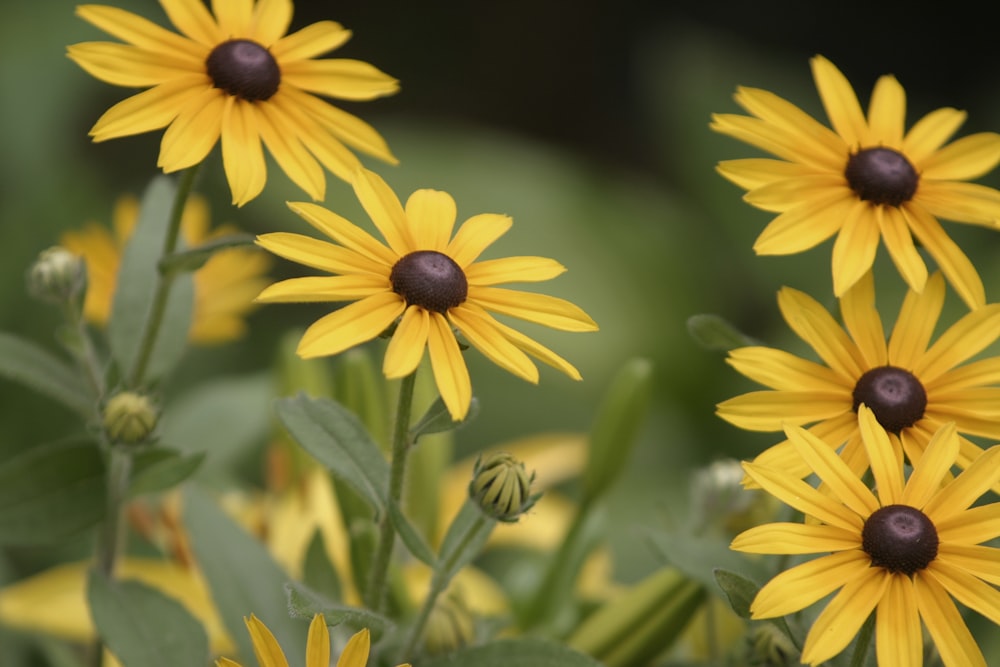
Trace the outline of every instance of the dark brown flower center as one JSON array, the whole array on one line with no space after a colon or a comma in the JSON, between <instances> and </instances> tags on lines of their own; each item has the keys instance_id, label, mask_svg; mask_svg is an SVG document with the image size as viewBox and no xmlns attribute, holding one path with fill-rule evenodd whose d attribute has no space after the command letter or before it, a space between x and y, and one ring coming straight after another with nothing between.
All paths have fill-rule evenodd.
<instances>
[{"instance_id":1,"label":"dark brown flower center","mask_svg":"<svg viewBox=\"0 0 1000 667\"><path fill-rule=\"evenodd\" d=\"M215 87L223 90L229 94L247 101L264 101L273 96L278 90L281 78L281 72L276 60L267 49L253 41L242 39L234 39L220 44L213 49L206 62L207 72Z\"/></svg>"},{"instance_id":2,"label":"dark brown flower center","mask_svg":"<svg viewBox=\"0 0 1000 667\"><path fill-rule=\"evenodd\" d=\"M390 274L390 281L395 292L403 297L407 304L418 305L428 310L444 313L464 302L468 292L468 284L464 272L449 256L436 251L415 251L401 258L393 267Z\"/></svg>"},{"instance_id":3,"label":"dark brown flower center","mask_svg":"<svg viewBox=\"0 0 1000 667\"><path fill-rule=\"evenodd\" d=\"M897 434L904 428L911 426L923 417L927 402L926 391L918 379L910 372L893 366L884 366L870 369L859 378L853 391L853 408L855 412L862 403L872 410L878 422L886 431Z\"/></svg>"},{"instance_id":4,"label":"dark brown flower center","mask_svg":"<svg viewBox=\"0 0 1000 667\"><path fill-rule=\"evenodd\" d=\"M892 149L881 147L872 148L862 149L850 156L845 171L845 176L849 185L861 200L869 201L875 204L898 206L912 198L916 192L920 176L904 155Z\"/></svg>"},{"instance_id":5,"label":"dark brown flower center","mask_svg":"<svg viewBox=\"0 0 1000 667\"><path fill-rule=\"evenodd\" d=\"M938 552L939 540L935 527L929 518L921 511L906 505L888 505L877 510L868 517L862 531L862 548L870 557L873 565L895 572L911 575L917 571L925 568L934 560Z\"/></svg>"}]
</instances>

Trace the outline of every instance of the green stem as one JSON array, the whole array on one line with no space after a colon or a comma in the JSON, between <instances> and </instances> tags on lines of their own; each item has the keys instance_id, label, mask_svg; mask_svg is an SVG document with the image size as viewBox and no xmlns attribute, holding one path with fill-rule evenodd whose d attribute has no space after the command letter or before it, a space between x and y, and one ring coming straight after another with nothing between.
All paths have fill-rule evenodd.
<instances>
[{"instance_id":1,"label":"green stem","mask_svg":"<svg viewBox=\"0 0 1000 667\"><path fill-rule=\"evenodd\" d=\"M454 572L456 560L463 556L469 542L477 536L488 519L485 515L480 514L479 518L471 525L447 561L436 569L427 595L403 646L399 660L403 660L408 656L413 655L414 651L439 596L446 589L450 582L450 578L441 575Z\"/></svg>"},{"instance_id":2,"label":"green stem","mask_svg":"<svg viewBox=\"0 0 1000 667\"><path fill-rule=\"evenodd\" d=\"M401 498L405 477L407 459L411 445L409 431L416 374L414 372L402 379L399 391L395 423L393 431L388 503L398 504ZM384 594L389 563L395 540L395 529L390 518L387 503L387 507L380 519L379 538L375 553L373 557L369 583L366 592L366 605L374 611L380 611L384 601Z\"/></svg>"},{"instance_id":3,"label":"green stem","mask_svg":"<svg viewBox=\"0 0 1000 667\"><path fill-rule=\"evenodd\" d=\"M71 326L77 349L74 350L77 361L84 373L92 391L99 401L103 398L105 391L103 372L95 346L88 330L82 310L82 303L78 301L66 305L65 317Z\"/></svg>"},{"instance_id":4,"label":"green stem","mask_svg":"<svg viewBox=\"0 0 1000 667\"><path fill-rule=\"evenodd\" d=\"M875 613L872 613L864 623L859 632L851 659L849 663L850 667L863 667L866 661L868 652L870 647L874 632L875 618Z\"/></svg>"},{"instance_id":5,"label":"green stem","mask_svg":"<svg viewBox=\"0 0 1000 667\"><path fill-rule=\"evenodd\" d=\"M138 388L143 381L153 352L165 312L174 274L171 272L165 273L161 271L158 275L158 280L148 318L145 321L138 353L134 367L128 377L127 387ZM177 248L183 211L192 189L199 164L184 171L179 183L171 210L161 258L170 256Z\"/></svg>"},{"instance_id":6,"label":"green stem","mask_svg":"<svg viewBox=\"0 0 1000 667\"><path fill-rule=\"evenodd\" d=\"M96 553L96 564L99 571L108 578L113 576L123 536L125 500L132 470L132 453L118 445L112 445L109 450L105 511L105 518L99 535Z\"/></svg>"}]
</instances>

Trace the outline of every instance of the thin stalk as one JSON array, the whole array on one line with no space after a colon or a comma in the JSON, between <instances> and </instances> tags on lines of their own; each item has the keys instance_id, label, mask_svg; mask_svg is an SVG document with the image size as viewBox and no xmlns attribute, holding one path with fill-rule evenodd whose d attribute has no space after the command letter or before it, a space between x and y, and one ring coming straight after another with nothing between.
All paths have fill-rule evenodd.
<instances>
[{"instance_id":1,"label":"thin stalk","mask_svg":"<svg viewBox=\"0 0 1000 667\"><path fill-rule=\"evenodd\" d=\"M95 397L100 400L105 394L105 386L102 367L95 346L88 330L82 310L82 302L75 301L66 305L65 316L71 327L77 347L74 351L78 362Z\"/></svg>"},{"instance_id":2,"label":"thin stalk","mask_svg":"<svg viewBox=\"0 0 1000 667\"><path fill-rule=\"evenodd\" d=\"M144 325L139 351L134 367L128 377L127 387L136 388L140 386L145 376L164 316L174 274L160 272L149 315ZM183 211L192 189L199 165L195 165L184 171L180 180L171 210L161 258L166 257L173 253L177 248Z\"/></svg>"},{"instance_id":3,"label":"thin stalk","mask_svg":"<svg viewBox=\"0 0 1000 667\"><path fill-rule=\"evenodd\" d=\"M862 626L856 640L854 650L849 663L850 667L864 667L874 633L875 619L875 613L872 613Z\"/></svg>"},{"instance_id":4,"label":"thin stalk","mask_svg":"<svg viewBox=\"0 0 1000 667\"><path fill-rule=\"evenodd\" d=\"M416 374L414 372L402 379L399 391L395 422L393 431L388 503L400 503L405 477L407 459L411 445L409 431ZM380 519L378 544L373 558L369 582L366 592L366 604L372 610L381 611L384 600L384 594L389 563L395 540L395 531L387 507Z\"/></svg>"}]
</instances>

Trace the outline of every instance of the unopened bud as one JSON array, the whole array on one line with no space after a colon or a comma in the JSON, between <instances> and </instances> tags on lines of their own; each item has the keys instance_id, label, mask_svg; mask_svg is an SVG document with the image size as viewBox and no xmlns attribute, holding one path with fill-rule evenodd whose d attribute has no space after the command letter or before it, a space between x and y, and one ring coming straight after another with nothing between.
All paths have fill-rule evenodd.
<instances>
[{"instance_id":1,"label":"unopened bud","mask_svg":"<svg viewBox=\"0 0 1000 667\"><path fill-rule=\"evenodd\" d=\"M123 392L110 397L103 411L103 425L106 432L112 441L134 444L144 441L149 437L156 425L158 418L158 411L151 401L147 396L131 392Z\"/></svg>"},{"instance_id":2,"label":"unopened bud","mask_svg":"<svg viewBox=\"0 0 1000 667\"><path fill-rule=\"evenodd\" d=\"M86 288L86 266L83 258L60 246L53 246L41 252L28 273L28 288L30 293L37 298L56 303L68 303L80 296Z\"/></svg>"},{"instance_id":3,"label":"unopened bud","mask_svg":"<svg viewBox=\"0 0 1000 667\"><path fill-rule=\"evenodd\" d=\"M473 473L473 479L469 486L469 495L488 516L503 522L516 522L520 516L533 506L541 494L531 495L531 485L534 480L534 473L528 474L523 464L509 454L500 453L489 456L485 460L481 457L477 460Z\"/></svg>"},{"instance_id":4,"label":"unopened bud","mask_svg":"<svg viewBox=\"0 0 1000 667\"><path fill-rule=\"evenodd\" d=\"M453 593L440 596L436 602L427 621L424 643L428 654L435 655L449 653L469 644L473 640L475 632L474 616L461 595Z\"/></svg>"}]
</instances>

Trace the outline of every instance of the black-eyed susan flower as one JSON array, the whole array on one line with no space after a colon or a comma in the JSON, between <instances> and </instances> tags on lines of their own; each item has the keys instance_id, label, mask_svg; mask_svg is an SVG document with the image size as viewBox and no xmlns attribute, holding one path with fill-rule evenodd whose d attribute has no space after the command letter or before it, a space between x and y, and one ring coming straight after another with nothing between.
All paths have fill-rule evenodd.
<instances>
[{"instance_id":1,"label":"black-eyed susan flower","mask_svg":"<svg viewBox=\"0 0 1000 667\"><path fill-rule=\"evenodd\" d=\"M823 440L799 427L788 427L787 434L792 447L830 490L829 496L784 471L753 463L745 464L746 473L765 490L792 507L815 519L816 523L774 523L755 527L737 536L730 546L739 551L767 554L825 554L778 574L758 592L750 608L753 618L773 618L799 611L837 591L813 623L803 647L802 662L814 665L824 662L842 651L874 611L877 661L881 666L916 667L923 663L922 621L947 667L987 667L982 654L952 598L1000 625L1000 549L982 545L1000 535L1000 503L973 506L1000 478L1000 446L991 447L951 481L946 481L961 447L953 423L946 424L936 431L906 480L902 460L872 411L861 406L857 420L878 493L871 492Z\"/></svg>"},{"instance_id":2,"label":"black-eyed susan flower","mask_svg":"<svg viewBox=\"0 0 1000 667\"><path fill-rule=\"evenodd\" d=\"M259 667L288 667L288 663L280 646L266 625L252 614L249 619L244 619L251 638ZM329 667L331 651L329 633L323 614L316 614L311 622L307 639L306 658L306 667ZM336 667L366 667L370 650L370 638L368 629L362 629L350 638L337 661ZM217 667L240 667L239 663L224 657L216 661ZM410 667L406 664L397 667Z\"/></svg>"},{"instance_id":3,"label":"black-eyed susan flower","mask_svg":"<svg viewBox=\"0 0 1000 667\"><path fill-rule=\"evenodd\" d=\"M181 34L174 33L128 11L104 5L80 5L78 16L125 43L89 42L69 46L67 55L97 79L119 86L149 88L111 107L89 132L96 142L166 128L157 165L168 173L201 163L221 137L222 157L234 204L242 205L262 192L267 177L262 142L285 173L314 200L325 197L324 167L346 181L360 164L348 146L391 163L396 162L383 139L370 125L320 99L369 100L397 92L398 82L366 62L348 59L315 59L343 45L352 33L333 21L322 21L286 35L292 16L292 0L261 0L253 2L212 2L212 12L199 0L160 0L166 15Z\"/></svg>"},{"instance_id":4,"label":"black-eyed susan flower","mask_svg":"<svg viewBox=\"0 0 1000 667\"><path fill-rule=\"evenodd\" d=\"M775 155L778 159L743 159L720 162L718 169L723 176L746 190L745 200L758 208L779 214L758 237L753 248L760 255L798 254L837 234L832 256L833 287L839 297L871 267L881 238L899 272L913 291L922 291L928 273L915 247L914 238L926 249L970 309L985 304L985 289L972 263L946 233L936 218L997 228L1000 221L1000 191L967 181L983 176L1000 162L1000 135L991 132L971 135L945 145L966 118L966 113L947 107L928 113L905 133L906 93L895 78L886 74L876 82L866 117L848 80L826 59L818 55L811 60L813 75L832 130L784 99L761 89L739 87L734 99L752 115L714 114L711 128Z\"/></svg>"},{"instance_id":5,"label":"black-eyed susan flower","mask_svg":"<svg viewBox=\"0 0 1000 667\"><path fill-rule=\"evenodd\" d=\"M777 295L781 312L791 329L814 349L822 363L801 358L784 351L758 346L733 349L726 361L741 373L771 389L739 395L716 406L719 416L739 427L753 431L780 432L785 424L804 426L835 449L846 443L841 455L857 476L868 466L854 414L861 403L869 406L897 449L901 449L911 461L918 461L932 436L945 422L955 422L958 433L1000 440L1000 358L986 358L965 363L1000 338L1000 304L990 304L966 314L930 343L944 302L945 286L939 273L931 275L923 292L908 291L888 341L876 306L873 282L870 271L840 298L840 310L846 329L841 327L830 313L807 294L785 287ZM804 476L810 471L787 440L761 453L754 462ZM975 443L960 435L959 466L968 466L982 451Z\"/></svg>"},{"instance_id":6,"label":"black-eyed susan flower","mask_svg":"<svg viewBox=\"0 0 1000 667\"><path fill-rule=\"evenodd\" d=\"M244 318L255 306L253 298L267 283L265 276L271 262L269 257L255 249L234 247L216 251L194 275L194 309L189 337L192 342L200 344L224 343L241 337L246 329ZM113 232L97 222L88 223L82 229L65 232L60 242L69 250L83 257L87 267L87 288L84 304L84 318L97 325L104 326L109 319L123 251L138 219L139 207L138 200L131 196L122 196L115 204L112 219ZM186 203L181 222L181 235L187 247L193 247L235 232L235 228L225 225L210 231L208 205L205 199L194 194Z\"/></svg>"},{"instance_id":7,"label":"black-eyed susan flower","mask_svg":"<svg viewBox=\"0 0 1000 667\"><path fill-rule=\"evenodd\" d=\"M586 313L570 302L542 294L498 287L504 283L545 281L554 278L566 269L549 258L526 256L476 261L484 250L512 226L511 218L494 213L471 216L452 236L457 205L448 193L426 189L414 191L404 207L386 183L377 174L361 169L352 183L357 197L386 242L382 243L359 227L315 203L289 203L290 208L337 244L294 233L271 233L258 236L259 245L280 256L336 275L287 279L266 288L257 299L263 302L353 302L319 319L306 330L297 349L299 355L306 358L333 355L377 337L397 322L384 358L383 371L389 379L407 376L415 371L427 348L437 388L454 420L465 418L472 398L471 382L454 329L498 366L534 384L540 376L529 355L579 380L576 368L544 346L494 318L490 311L566 331L594 331L598 327Z\"/></svg>"}]
</instances>

